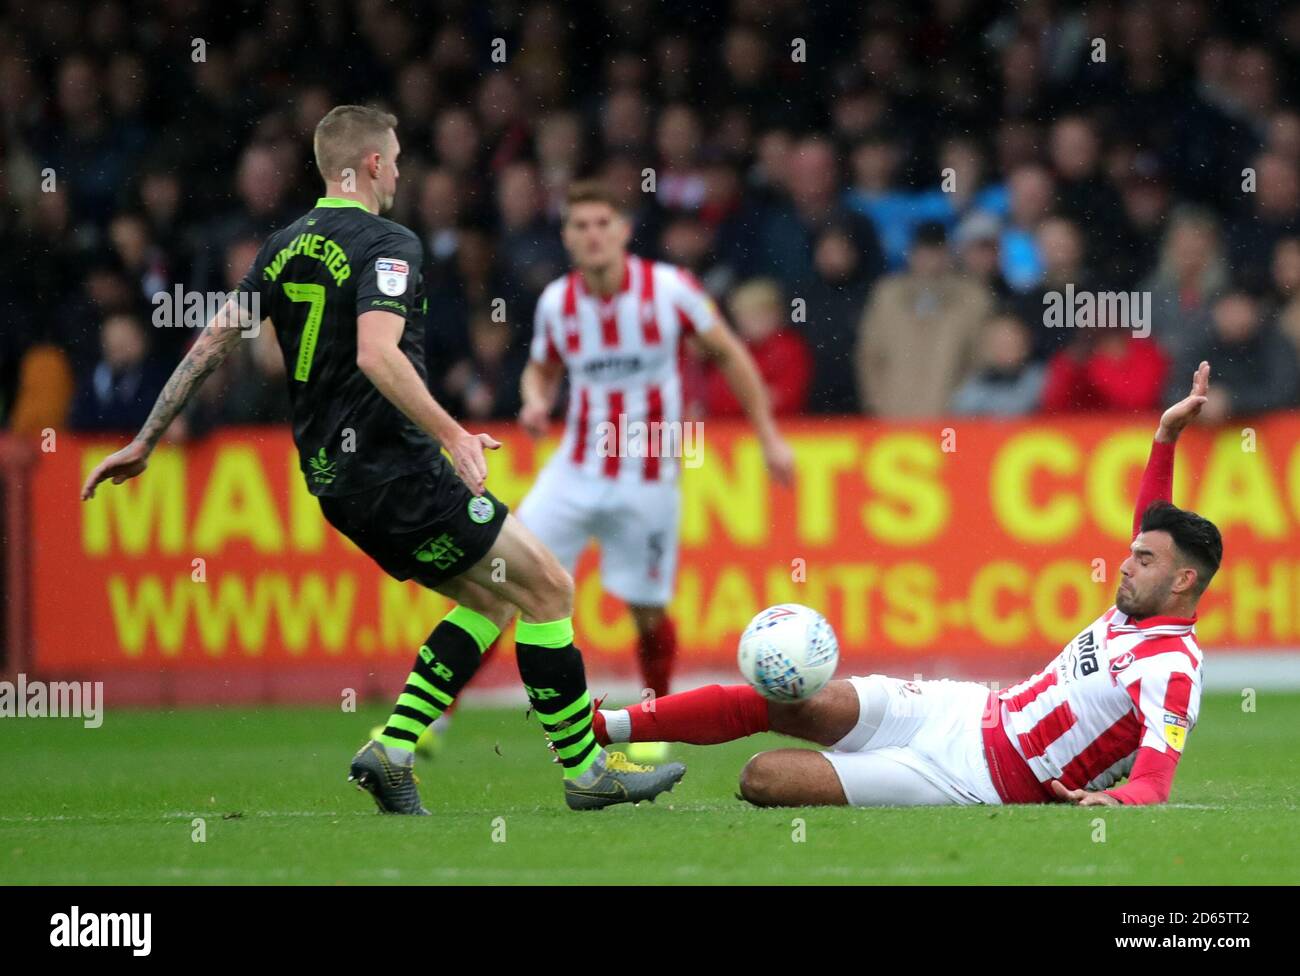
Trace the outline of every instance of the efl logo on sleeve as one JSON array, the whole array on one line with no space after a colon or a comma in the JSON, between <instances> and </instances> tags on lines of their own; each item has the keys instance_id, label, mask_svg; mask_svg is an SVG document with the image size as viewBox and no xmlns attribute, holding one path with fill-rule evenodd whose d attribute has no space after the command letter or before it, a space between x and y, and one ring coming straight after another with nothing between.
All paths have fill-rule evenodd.
<instances>
[{"instance_id":1,"label":"efl logo on sleeve","mask_svg":"<svg viewBox=\"0 0 1300 976\"><path fill-rule=\"evenodd\" d=\"M1190 724L1188 718L1171 713L1166 713L1164 717L1164 737L1167 743L1174 749L1181 752L1184 746L1187 732Z\"/></svg>"},{"instance_id":2,"label":"efl logo on sleeve","mask_svg":"<svg viewBox=\"0 0 1300 976\"><path fill-rule=\"evenodd\" d=\"M399 259L381 259L377 260L375 266L379 290L384 294L393 297L402 295L406 292L409 278L409 266L407 262Z\"/></svg>"}]
</instances>

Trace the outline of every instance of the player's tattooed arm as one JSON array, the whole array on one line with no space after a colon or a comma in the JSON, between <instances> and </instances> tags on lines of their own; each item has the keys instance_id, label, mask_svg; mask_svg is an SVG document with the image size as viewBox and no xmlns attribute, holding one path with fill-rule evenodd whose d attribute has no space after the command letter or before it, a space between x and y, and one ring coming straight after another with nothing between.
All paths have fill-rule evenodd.
<instances>
[{"instance_id":1,"label":"player's tattooed arm","mask_svg":"<svg viewBox=\"0 0 1300 976\"><path fill-rule=\"evenodd\" d=\"M227 358L244 329L252 323L240 321L235 303L227 303L199 337L168 380L136 438L152 450L199 386Z\"/></svg>"},{"instance_id":2,"label":"player's tattooed arm","mask_svg":"<svg viewBox=\"0 0 1300 976\"><path fill-rule=\"evenodd\" d=\"M711 328L694 334L694 341L703 354L717 364L757 433L769 471L775 480L784 485L792 485L794 478L793 453L778 431L772 412L769 395L757 367L747 348L721 318L717 318Z\"/></svg>"},{"instance_id":3,"label":"player's tattooed arm","mask_svg":"<svg viewBox=\"0 0 1300 976\"><path fill-rule=\"evenodd\" d=\"M112 478L113 484L119 484L142 473L147 466L148 458L159 440L199 386L229 354L243 331L255 324L238 302L230 300L216 314L174 371L161 392L143 426L131 443L103 460L88 476L81 493L82 500L92 498L99 482Z\"/></svg>"}]
</instances>

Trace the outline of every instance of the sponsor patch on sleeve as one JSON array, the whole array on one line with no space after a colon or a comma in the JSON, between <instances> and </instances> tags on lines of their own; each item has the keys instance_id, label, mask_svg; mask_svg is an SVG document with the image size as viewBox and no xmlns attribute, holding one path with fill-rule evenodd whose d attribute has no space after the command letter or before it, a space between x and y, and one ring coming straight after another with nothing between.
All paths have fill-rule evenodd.
<instances>
[{"instance_id":1,"label":"sponsor patch on sleeve","mask_svg":"<svg viewBox=\"0 0 1300 976\"><path fill-rule=\"evenodd\" d=\"M409 266L406 261L398 259L379 258L376 262L375 268L379 290L384 294L390 296L396 296L403 295L407 289L409 274Z\"/></svg>"},{"instance_id":2,"label":"sponsor patch on sleeve","mask_svg":"<svg viewBox=\"0 0 1300 976\"><path fill-rule=\"evenodd\" d=\"M1164 716L1164 737L1169 746L1177 751L1182 752L1184 746L1187 732L1190 724L1188 718L1167 712Z\"/></svg>"}]
</instances>

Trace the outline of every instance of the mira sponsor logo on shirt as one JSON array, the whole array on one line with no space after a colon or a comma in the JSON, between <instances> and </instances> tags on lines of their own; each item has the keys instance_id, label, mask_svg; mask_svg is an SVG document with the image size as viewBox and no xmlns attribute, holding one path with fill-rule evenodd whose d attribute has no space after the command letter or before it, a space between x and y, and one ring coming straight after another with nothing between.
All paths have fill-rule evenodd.
<instances>
[{"instance_id":1,"label":"mira sponsor logo on shirt","mask_svg":"<svg viewBox=\"0 0 1300 976\"><path fill-rule=\"evenodd\" d=\"M1064 653L1058 658L1057 665L1058 677L1063 684L1090 676L1099 670L1096 639L1093 630L1089 628L1078 635L1066 648Z\"/></svg>"},{"instance_id":2,"label":"mira sponsor logo on shirt","mask_svg":"<svg viewBox=\"0 0 1300 976\"><path fill-rule=\"evenodd\" d=\"M51 916L50 944L54 947L82 948L87 947L130 947L134 956L149 956L151 949L151 913L82 913L75 904L68 913L57 913Z\"/></svg>"}]
</instances>

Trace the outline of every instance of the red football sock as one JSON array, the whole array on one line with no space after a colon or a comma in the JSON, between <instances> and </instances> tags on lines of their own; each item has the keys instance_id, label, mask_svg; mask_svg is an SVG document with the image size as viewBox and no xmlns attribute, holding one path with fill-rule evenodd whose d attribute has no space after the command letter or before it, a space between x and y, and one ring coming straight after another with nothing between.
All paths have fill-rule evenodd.
<instances>
[{"instance_id":1,"label":"red football sock","mask_svg":"<svg viewBox=\"0 0 1300 976\"><path fill-rule=\"evenodd\" d=\"M705 745L726 742L769 730L768 702L748 685L711 685L689 691L657 698L652 701L631 706L627 709L632 725L631 741L666 741Z\"/></svg>"},{"instance_id":2,"label":"red football sock","mask_svg":"<svg viewBox=\"0 0 1300 976\"><path fill-rule=\"evenodd\" d=\"M643 687L652 689L657 699L668 695L671 676L677 648L675 626L670 618L664 615L654 630L640 635L638 649L640 665L644 683Z\"/></svg>"}]
</instances>

